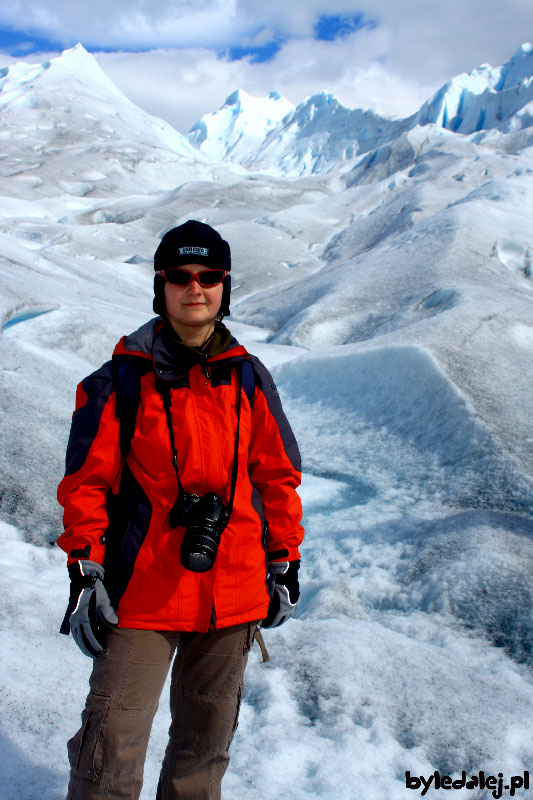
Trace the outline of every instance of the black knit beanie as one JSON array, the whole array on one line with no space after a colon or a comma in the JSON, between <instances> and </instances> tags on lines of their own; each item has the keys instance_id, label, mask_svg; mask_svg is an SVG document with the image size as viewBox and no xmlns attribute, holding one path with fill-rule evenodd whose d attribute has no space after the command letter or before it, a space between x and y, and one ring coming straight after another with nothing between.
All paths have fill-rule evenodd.
<instances>
[{"instance_id":1,"label":"black knit beanie","mask_svg":"<svg viewBox=\"0 0 533 800\"><path fill-rule=\"evenodd\" d=\"M192 263L201 264L216 269L231 270L231 256L229 244L223 239L217 231L207 224L192 220L185 223L168 231L163 237L154 255L154 271L176 267ZM165 278L156 274L154 280L154 294L153 309L158 315L165 316L164 290ZM231 276L224 277L222 302L220 311L225 316L229 316L230 308Z\"/></svg>"}]
</instances>

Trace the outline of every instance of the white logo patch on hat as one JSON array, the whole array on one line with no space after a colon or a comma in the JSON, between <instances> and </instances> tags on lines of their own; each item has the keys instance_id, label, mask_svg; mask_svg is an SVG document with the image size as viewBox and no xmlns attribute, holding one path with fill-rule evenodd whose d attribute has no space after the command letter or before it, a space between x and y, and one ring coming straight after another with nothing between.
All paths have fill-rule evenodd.
<instances>
[{"instance_id":1,"label":"white logo patch on hat","mask_svg":"<svg viewBox=\"0 0 533 800\"><path fill-rule=\"evenodd\" d=\"M178 255L198 255L206 257L209 255L209 248L202 247L196 246L190 246L186 247L178 247Z\"/></svg>"}]
</instances>

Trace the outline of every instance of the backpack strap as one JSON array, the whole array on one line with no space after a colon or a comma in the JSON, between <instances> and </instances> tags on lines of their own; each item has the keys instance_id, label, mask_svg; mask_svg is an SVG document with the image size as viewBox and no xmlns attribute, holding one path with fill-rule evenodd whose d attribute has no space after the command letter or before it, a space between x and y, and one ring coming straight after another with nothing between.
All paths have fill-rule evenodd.
<instances>
[{"instance_id":1,"label":"backpack strap","mask_svg":"<svg viewBox=\"0 0 533 800\"><path fill-rule=\"evenodd\" d=\"M116 415L120 421L120 444L122 461L126 458L130 449L135 427L137 412L140 400L140 377L151 368L151 363L147 360L125 355L115 355L113 359L113 378L116 395Z\"/></svg>"},{"instance_id":2,"label":"backpack strap","mask_svg":"<svg viewBox=\"0 0 533 800\"><path fill-rule=\"evenodd\" d=\"M248 399L250 406L252 406L253 396L255 388L255 375L252 362L248 359L242 361L242 387Z\"/></svg>"}]
</instances>

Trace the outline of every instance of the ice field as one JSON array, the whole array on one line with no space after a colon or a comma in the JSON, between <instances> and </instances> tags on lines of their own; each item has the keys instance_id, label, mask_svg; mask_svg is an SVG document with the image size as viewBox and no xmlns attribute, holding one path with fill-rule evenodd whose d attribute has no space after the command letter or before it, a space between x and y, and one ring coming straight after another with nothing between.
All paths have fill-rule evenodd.
<instances>
[{"instance_id":1,"label":"ice field","mask_svg":"<svg viewBox=\"0 0 533 800\"><path fill-rule=\"evenodd\" d=\"M405 788L405 775L501 773L507 778L533 768L533 680L532 523L533 257L533 47L525 44L506 65L454 78L413 117L382 126L377 116L315 99L293 110L274 94L264 102L240 94L187 138L126 100L81 46L44 65L15 65L0 76L0 271L1 355L0 556L2 663L0 669L0 781L3 800L61 800L67 783L66 740L77 730L91 664L59 630L69 592L64 553L53 545L62 527L55 491L62 474L76 383L110 357L115 341L152 317L153 252L165 230L190 218L213 224L232 245L232 313L226 323L236 337L271 369L302 452L305 538L301 573L302 605L294 619L278 630L264 632L272 661L262 665L257 647L250 656L243 707L223 787L225 800L310 800L401 800L421 794ZM165 694L156 718L146 766L143 800L153 798L169 720ZM457 800L489 800L491 789L453 791Z\"/></svg>"}]
</instances>

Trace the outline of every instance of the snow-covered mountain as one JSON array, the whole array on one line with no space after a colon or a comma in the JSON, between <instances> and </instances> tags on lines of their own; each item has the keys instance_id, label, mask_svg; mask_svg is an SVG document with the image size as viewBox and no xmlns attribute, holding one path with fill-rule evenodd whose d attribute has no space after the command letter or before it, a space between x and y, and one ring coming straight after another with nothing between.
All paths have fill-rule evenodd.
<instances>
[{"instance_id":1,"label":"snow-covered mountain","mask_svg":"<svg viewBox=\"0 0 533 800\"><path fill-rule=\"evenodd\" d=\"M481 66L468 74L464 73L450 80L414 114L404 119L387 119L368 109L347 109L329 92L321 92L305 100L273 127L262 122L270 106L259 98L246 98L250 112L246 117L248 127L239 128L238 149L232 149L235 141L233 129L225 122L228 113L225 106L212 118L221 122L211 129L201 120L194 128L195 134L190 141L199 145L198 131L201 131L202 151L216 158L228 158L241 164L248 169L277 175L298 176L318 173L332 169L342 160L350 160L397 139L417 126L433 124L458 133L469 134L494 129L505 131L526 128L531 124L533 93L533 45L526 44L519 48L510 61L501 67ZM247 131L251 131L250 116L254 116L257 122L249 139ZM257 142L263 129L263 141Z\"/></svg>"},{"instance_id":2,"label":"snow-covered mountain","mask_svg":"<svg viewBox=\"0 0 533 800\"><path fill-rule=\"evenodd\" d=\"M80 44L42 65L14 64L0 72L0 96L2 156L0 167L2 177L16 177L5 186L6 193L22 198L27 197L28 183L32 185L32 197L50 196L52 185L58 197L96 195L159 191L175 187L178 183L198 177L206 160L183 136L164 121L151 116L132 103L103 72L95 60Z\"/></svg>"},{"instance_id":3,"label":"snow-covered mountain","mask_svg":"<svg viewBox=\"0 0 533 800\"><path fill-rule=\"evenodd\" d=\"M64 554L52 546L62 526L54 492L61 474L77 382L109 357L117 339L152 316L152 255L165 229L191 218L210 222L232 243L232 333L271 368L302 450L306 537L302 565L302 608L282 629L265 633L273 661L265 668L252 651L243 708L224 787L229 797L353 800L355 790L366 800L406 800L405 775L478 773L520 775L531 766L533 504L531 414L533 359L533 149L530 83L532 47L524 45L505 67L453 80L410 120L382 120L371 111L349 111L322 92L284 118L263 138L264 172L251 173L228 158L215 162L166 125L135 107L113 86L81 47L41 66L15 65L3 74L0 95L0 326L0 520L0 622L2 629L0 780L4 799L65 796L65 741L77 729L90 665L58 630L68 592ZM148 757L143 798L153 797L169 719L163 698ZM242 95L240 124L220 124L219 144L247 120ZM237 154L246 152L245 132L229 153ZM486 128L478 130L482 107Z\"/></svg>"},{"instance_id":4,"label":"snow-covered mountain","mask_svg":"<svg viewBox=\"0 0 533 800\"><path fill-rule=\"evenodd\" d=\"M226 98L224 105L218 111L205 115L192 127L187 137L192 144L212 159L229 159L239 162L243 161L257 146L261 145L266 135L288 114L294 110L294 105L280 94L274 90L265 98L254 98L242 90L237 90Z\"/></svg>"},{"instance_id":5,"label":"snow-covered mountain","mask_svg":"<svg viewBox=\"0 0 533 800\"><path fill-rule=\"evenodd\" d=\"M490 129L507 130L525 127L521 112L533 99L533 44L523 44L508 62L500 67L494 68L486 64L468 74L464 73L447 82L412 118L418 124L434 123L453 131L468 134Z\"/></svg>"},{"instance_id":6,"label":"snow-covered mountain","mask_svg":"<svg viewBox=\"0 0 533 800\"><path fill-rule=\"evenodd\" d=\"M329 92L322 91L297 106L295 110L267 135L263 143L247 156L242 162L247 169L292 176L315 174L331 169L341 161L355 158L359 153L367 151L398 136L409 125L400 121L386 119L368 109L347 109Z\"/></svg>"}]
</instances>

